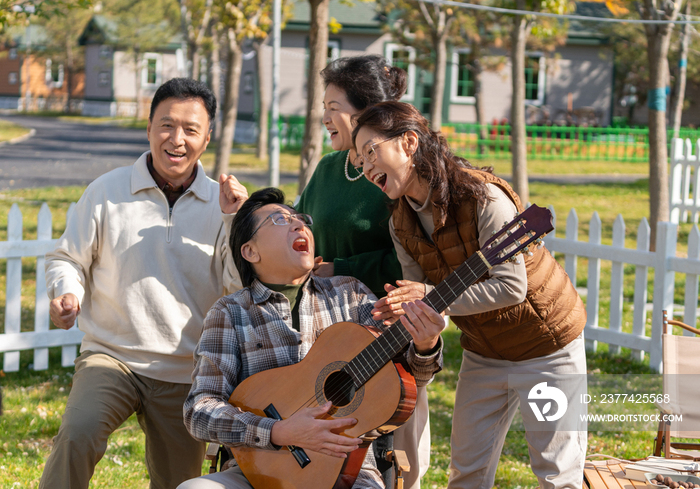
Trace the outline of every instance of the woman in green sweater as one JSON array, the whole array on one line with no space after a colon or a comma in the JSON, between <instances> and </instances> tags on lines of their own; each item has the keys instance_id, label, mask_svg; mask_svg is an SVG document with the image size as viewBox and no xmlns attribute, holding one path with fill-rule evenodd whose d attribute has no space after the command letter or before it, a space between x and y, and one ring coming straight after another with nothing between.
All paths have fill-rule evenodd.
<instances>
[{"instance_id":1,"label":"woman in green sweater","mask_svg":"<svg viewBox=\"0 0 700 489\"><path fill-rule=\"evenodd\" d=\"M390 66L385 58L375 55L340 58L330 63L321 73L325 86L323 122L329 133L334 152L323 157L295 207L298 212L309 214L315 219L313 228L318 264L315 273L322 276L342 275L353 276L367 285L378 298L386 296L385 284L403 285L401 269L389 231L389 201L381 190L363 177L352 165L356 155L352 141L353 116L370 106L383 101L400 99L406 91L407 77L405 70ZM394 447L406 451L412 470L404 477L406 489L420 489L420 478L429 466L430 444L427 395L424 387L419 389L416 410L410 420L395 432Z\"/></svg>"},{"instance_id":2,"label":"woman in green sweater","mask_svg":"<svg viewBox=\"0 0 700 489\"><path fill-rule=\"evenodd\" d=\"M401 278L401 270L389 233L389 202L383 193L357 172L352 164L356 156L351 139L353 116L371 105L388 100L398 100L406 91L406 74L403 69L391 67L382 56L369 55L336 59L321 72L326 87L323 122L330 134L331 145L335 152L325 156L319 163L311 179L302 194L296 208L300 212L312 215L315 223L314 234L317 255L323 258L315 273L322 276L346 275L355 277L364 283L379 297L385 296L384 285Z\"/></svg>"}]
</instances>

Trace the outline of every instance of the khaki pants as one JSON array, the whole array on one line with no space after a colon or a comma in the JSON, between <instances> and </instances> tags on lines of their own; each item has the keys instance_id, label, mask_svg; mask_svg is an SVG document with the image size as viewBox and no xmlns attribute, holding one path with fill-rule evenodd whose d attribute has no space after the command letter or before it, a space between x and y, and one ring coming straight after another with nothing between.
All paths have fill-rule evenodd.
<instances>
[{"instance_id":1,"label":"khaki pants","mask_svg":"<svg viewBox=\"0 0 700 489\"><path fill-rule=\"evenodd\" d=\"M463 351L463 359L456 390L451 443L452 454L448 489L491 489L494 485L495 474L507 432L516 409L508 410L509 402L516 407L521 400L508 387L508 374L571 374L586 375L586 362L583 336L580 336L565 347L550 355L520 362L492 359L467 351ZM526 431L532 469L542 489L581 489L583 482L583 468L587 445L587 433L585 427L579 431Z\"/></svg>"},{"instance_id":2,"label":"khaki pants","mask_svg":"<svg viewBox=\"0 0 700 489\"><path fill-rule=\"evenodd\" d=\"M54 445L45 467L40 484L40 489L86 489L93 474L94 468L106 451L108 437L133 413L137 414L139 424L146 436L146 462L152 489L173 489L182 481L200 475L206 445L193 439L184 427L182 407L190 388L190 384L178 384L159 381L135 374L126 365L114 358L100 353L85 352L77 359L73 384L58 434L54 439Z\"/></svg>"}]
</instances>

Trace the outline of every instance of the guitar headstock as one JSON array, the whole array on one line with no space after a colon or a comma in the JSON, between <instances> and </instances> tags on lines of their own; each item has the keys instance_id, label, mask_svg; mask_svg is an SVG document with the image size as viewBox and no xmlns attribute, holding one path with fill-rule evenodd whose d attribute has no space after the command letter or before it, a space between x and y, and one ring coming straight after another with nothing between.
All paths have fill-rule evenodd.
<instances>
[{"instance_id":1,"label":"guitar headstock","mask_svg":"<svg viewBox=\"0 0 700 489\"><path fill-rule=\"evenodd\" d=\"M528 246L532 243L540 244L544 236L553 230L552 215L549 209L543 208L533 204L527 209L518 215L490 238L480 250L491 266L507 261L520 253L528 251Z\"/></svg>"}]
</instances>

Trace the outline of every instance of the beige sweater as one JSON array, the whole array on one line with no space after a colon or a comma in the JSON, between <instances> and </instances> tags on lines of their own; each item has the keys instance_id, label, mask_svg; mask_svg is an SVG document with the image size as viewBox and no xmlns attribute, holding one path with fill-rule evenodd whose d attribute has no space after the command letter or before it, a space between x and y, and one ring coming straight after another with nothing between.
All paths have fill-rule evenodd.
<instances>
[{"instance_id":1,"label":"beige sweater","mask_svg":"<svg viewBox=\"0 0 700 489\"><path fill-rule=\"evenodd\" d=\"M120 168L103 175L90 184L74 208L55 250L46 255L46 279L50 299L70 292L77 296L82 306L77 325L85 333L80 350L107 353L122 361L137 374L163 381L190 384L193 367L193 352L201 333L205 316L217 298L242 286L228 249L229 231L233 216L223 215L218 202L218 183L208 178L200 164L195 180L170 211L166 197L156 185L147 168L145 152L133 166Z\"/></svg>"},{"instance_id":2,"label":"beige sweater","mask_svg":"<svg viewBox=\"0 0 700 489\"><path fill-rule=\"evenodd\" d=\"M505 263L494 266L488 273L488 279L470 287L446 310L446 314L454 316L471 315L518 304L524 300L527 290L527 275L524 262L521 258L518 263ZM477 205L479 241L482 247L492 234L514 218L517 210L512 201L495 185L487 184L488 194L493 200L485 206ZM403 279L426 283L427 279L420 266L405 250L396 236L393 219L390 223L390 231L402 269ZM435 230L430 198L422 205L417 204L409 198L407 201L416 212L423 229L429 240ZM426 284L426 294L432 290L434 284Z\"/></svg>"}]
</instances>

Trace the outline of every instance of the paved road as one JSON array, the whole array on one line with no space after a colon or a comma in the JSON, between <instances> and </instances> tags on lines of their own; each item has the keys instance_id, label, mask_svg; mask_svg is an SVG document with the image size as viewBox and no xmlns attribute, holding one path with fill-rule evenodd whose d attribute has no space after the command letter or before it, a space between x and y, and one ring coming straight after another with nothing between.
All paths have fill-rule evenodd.
<instances>
[{"instance_id":1,"label":"paved road","mask_svg":"<svg viewBox=\"0 0 700 489\"><path fill-rule=\"evenodd\" d=\"M74 185L86 185L105 172L121 166L131 165L149 147L145 130L125 128L115 126L71 123L53 118L29 117L17 115L3 115L2 118L27 127L36 129L36 134L31 138L15 144L8 144L0 147L0 189ZM268 179L266 172L242 171L238 177L242 181L248 182L259 186L267 185ZM290 173L280 174L280 183L292 183L297 181L297 175Z\"/></svg>"},{"instance_id":2,"label":"paved road","mask_svg":"<svg viewBox=\"0 0 700 489\"><path fill-rule=\"evenodd\" d=\"M2 116L3 119L37 130L35 136L19 143L5 145L0 148L0 189L33 187L75 185L86 185L102 174L117 167L132 164L139 155L149 148L145 131L111 126L72 123L49 118L18 116Z\"/></svg>"},{"instance_id":3,"label":"paved road","mask_svg":"<svg viewBox=\"0 0 700 489\"><path fill-rule=\"evenodd\" d=\"M0 147L0 189L74 185L86 185L102 174L117 167L131 165L141 153L149 148L145 130L124 128L116 126L71 123L53 118L29 117L18 115L2 115L3 119L36 129L35 136L19 143ZM533 175L529 180L565 184L592 184L609 182L624 183L633 182L645 176L635 175ZM267 185L267 172L241 171L235 173L240 180L260 186ZM298 181L294 173L283 173L280 177L281 183L292 183Z\"/></svg>"}]
</instances>

